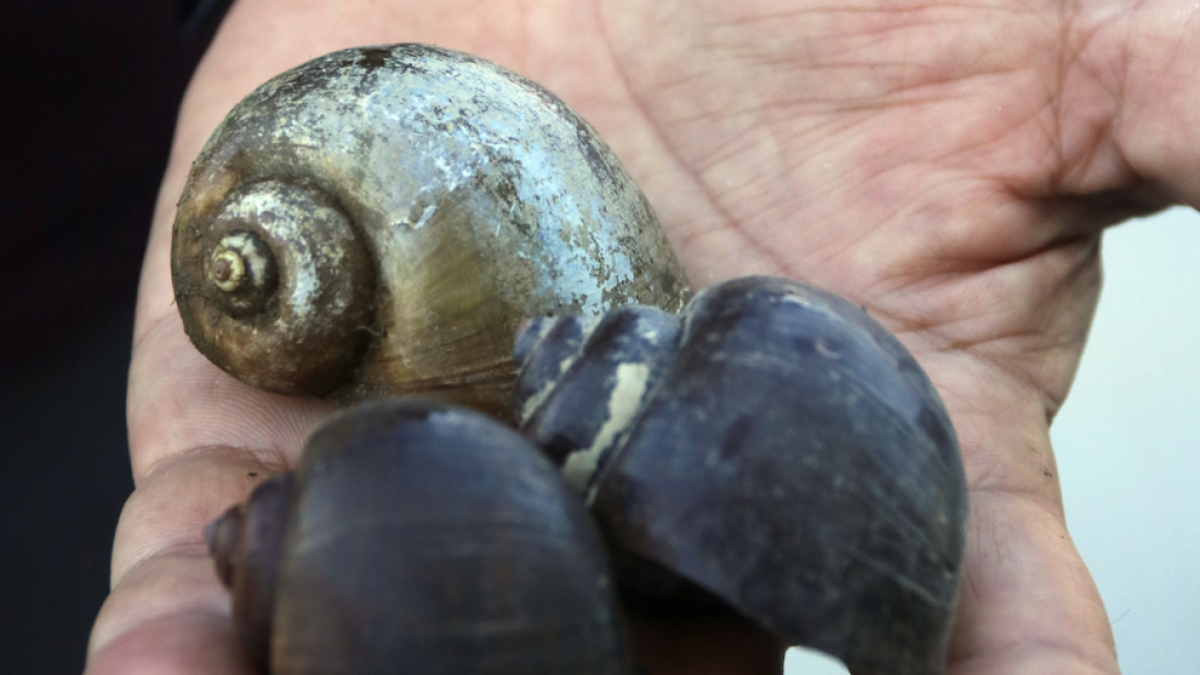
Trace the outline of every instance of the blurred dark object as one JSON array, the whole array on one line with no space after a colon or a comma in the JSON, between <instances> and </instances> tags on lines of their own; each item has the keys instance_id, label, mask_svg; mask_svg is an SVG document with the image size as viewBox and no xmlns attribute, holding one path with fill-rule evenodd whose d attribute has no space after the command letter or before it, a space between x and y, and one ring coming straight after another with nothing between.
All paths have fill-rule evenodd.
<instances>
[{"instance_id":1,"label":"blurred dark object","mask_svg":"<svg viewBox=\"0 0 1200 675\"><path fill-rule=\"evenodd\" d=\"M160 0L38 2L29 0L7 8L3 31L6 104L2 110L4 174L0 186L0 202L4 207L0 238L0 366L4 381L39 368L48 355L88 340L88 328L128 303L135 291L149 221L169 146L180 96L223 8L204 0L179 9ZM191 39L183 35L184 24L196 33Z\"/></svg>"},{"instance_id":2,"label":"blurred dark object","mask_svg":"<svg viewBox=\"0 0 1200 675\"><path fill-rule=\"evenodd\" d=\"M131 490L124 408L135 293L148 229L183 90L230 0L68 0L64 2L17 1L6 3L2 34L4 107L0 107L0 327L0 446L10 469L0 474L0 526L7 557L0 624L0 660L6 673L77 673L82 670L88 632L107 591L112 537L121 507Z\"/></svg>"}]
</instances>

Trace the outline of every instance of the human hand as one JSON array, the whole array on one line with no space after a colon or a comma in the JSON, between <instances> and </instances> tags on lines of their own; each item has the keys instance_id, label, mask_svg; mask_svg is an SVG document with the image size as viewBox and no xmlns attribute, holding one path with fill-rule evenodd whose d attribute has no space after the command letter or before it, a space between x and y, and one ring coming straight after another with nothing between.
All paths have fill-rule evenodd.
<instances>
[{"instance_id":1,"label":"human hand","mask_svg":"<svg viewBox=\"0 0 1200 675\"><path fill-rule=\"evenodd\" d=\"M90 647L90 672L249 673L233 639L227 606L200 537L203 525L269 473L290 468L307 433L331 408L323 402L265 394L233 381L202 358L186 340L173 304L167 257L174 206L190 163L227 109L261 82L312 57L350 45L412 41L435 43L495 60L550 88L596 126L647 192L696 287L751 272L789 276L844 294L900 336L938 386L957 427L972 493L966 570L948 670L953 674L1117 671L1111 633L1096 590L1066 531L1048 426L1070 387L1099 290L1099 237L1104 225L1178 201L1199 203L1188 134L1200 89L1187 87L1200 49L1184 40L1187 12L1166 1L1099 7L1018 4L971 6L876 1L834 6L802 1L636 3L629 1L510 3L244 0L235 6L194 79L183 109L149 244L139 300L128 408L135 491L122 516L114 548L112 594L98 618ZM779 668L772 647L744 629L646 627L662 650L650 672L766 672Z\"/></svg>"}]
</instances>

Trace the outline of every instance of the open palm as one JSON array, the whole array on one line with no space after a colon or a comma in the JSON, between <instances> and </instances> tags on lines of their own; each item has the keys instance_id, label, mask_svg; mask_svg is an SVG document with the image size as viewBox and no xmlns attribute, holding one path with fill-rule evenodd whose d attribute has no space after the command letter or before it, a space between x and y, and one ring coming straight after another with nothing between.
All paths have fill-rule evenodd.
<instances>
[{"instance_id":1,"label":"open palm","mask_svg":"<svg viewBox=\"0 0 1200 675\"><path fill-rule=\"evenodd\" d=\"M124 510L115 543L112 592L92 632L89 673L248 673L233 638L225 594L218 586L200 536L203 525L268 473L292 467L306 433L331 409L326 403L254 392L215 369L188 344L173 306L168 264L170 223L189 163L226 110L261 81L321 53L352 45L413 41L439 44L495 60L551 88L599 129L647 193L696 287L752 272L794 277L848 296L899 336L932 376L959 431L971 492L967 564L948 670L955 675L1116 672L1116 658L1104 608L1065 527L1048 427L1070 386L1100 289L1099 244L1102 227L1178 201L1198 203L1193 111L1200 110L1200 84L1188 88L1200 49L1184 40L1197 10L1163 0L1134 3L935 3L895 0L825 3L814 0L545 0L541 2L244 0L234 7L186 98L150 241L139 302L128 408L136 491ZM778 669L772 648L744 631L707 627L673 631L648 627L662 647L650 670L729 675Z\"/></svg>"}]
</instances>

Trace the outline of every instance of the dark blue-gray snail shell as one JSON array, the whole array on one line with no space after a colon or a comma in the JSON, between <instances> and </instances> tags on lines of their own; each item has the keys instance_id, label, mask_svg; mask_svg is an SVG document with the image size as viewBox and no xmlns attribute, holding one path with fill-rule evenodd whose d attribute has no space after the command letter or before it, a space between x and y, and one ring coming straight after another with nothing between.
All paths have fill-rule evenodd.
<instances>
[{"instance_id":1,"label":"dark blue-gray snail shell","mask_svg":"<svg viewBox=\"0 0 1200 675\"><path fill-rule=\"evenodd\" d=\"M420 673L427 675L525 675L536 673L586 675L634 675L630 641L600 535L582 503L540 451L511 428L474 410L413 398L367 402L333 416L308 440L298 470L261 482L246 504L234 507L207 529L220 578L234 591L234 625L258 666L277 675Z\"/></svg>"},{"instance_id":2,"label":"dark blue-gray snail shell","mask_svg":"<svg viewBox=\"0 0 1200 675\"><path fill-rule=\"evenodd\" d=\"M515 370L510 357L512 336L524 316L595 312L626 303L642 303L676 311L689 296L686 281L645 196L592 127L545 89L503 68L473 56L426 45L402 44L348 49L322 56L270 80L240 102L217 128L192 167L178 207L172 241L172 271L178 306L187 334L202 353L222 369L258 388L287 393L317 394L348 403L386 395L431 396L507 416Z\"/></svg>"},{"instance_id":3,"label":"dark blue-gray snail shell","mask_svg":"<svg viewBox=\"0 0 1200 675\"><path fill-rule=\"evenodd\" d=\"M677 317L649 308L617 308L600 318L559 317L531 321L514 352L522 365L515 394L523 432L560 464L591 507L611 547L632 572L623 581L644 594L672 593L644 582L672 574L718 598L788 643L820 649L841 659L855 675L921 675L943 673L964 553L967 489L956 436L941 399L916 361L896 339L858 307L830 293L780 278L746 277L703 290Z\"/></svg>"}]
</instances>

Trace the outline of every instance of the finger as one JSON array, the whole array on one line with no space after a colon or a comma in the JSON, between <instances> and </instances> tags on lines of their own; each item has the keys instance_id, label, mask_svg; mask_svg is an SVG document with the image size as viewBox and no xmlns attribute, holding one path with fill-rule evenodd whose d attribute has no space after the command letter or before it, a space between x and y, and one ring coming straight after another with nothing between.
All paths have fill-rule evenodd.
<instances>
[{"instance_id":1,"label":"finger","mask_svg":"<svg viewBox=\"0 0 1200 675\"><path fill-rule=\"evenodd\" d=\"M219 370L194 349L183 332L180 318L176 315L166 318L145 335L133 354L127 403L134 481L137 486L158 464L169 461L196 448L235 447L255 455L261 463L283 470L294 465L302 443L314 426L335 407L332 403L312 398L271 394L246 385Z\"/></svg>"},{"instance_id":2,"label":"finger","mask_svg":"<svg viewBox=\"0 0 1200 675\"><path fill-rule=\"evenodd\" d=\"M89 645L88 673L251 673L238 647L229 621L230 603L228 593L219 584L203 540L203 527L229 505L244 499L252 487L279 467L263 464L253 452L219 447L193 451L159 463L141 482L123 510L114 545L112 590L96 621Z\"/></svg>"},{"instance_id":3,"label":"finger","mask_svg":"<svg viewBox=\"0 0 1200 675\"><path fill-rule=\"evenodd\" d=\"M968 547L955 632L949 657L951 675L999 675L1011 673L1117 674L1115 647L1104 607L1082 559L1071 542L1060 513L1022 495L977 490L972 492Z\"/></svg>"},{"instance_id":4,"label":"finger","mask_svg":"<svg viewBox=\"0 0 1200 675\"><path fill-rule=\"evenodd\" d=\"M1117 664L1112 635L1102 600L1067 531L1056 465L1049 438L1049 418L1042 390L1011 370L969 354L939 353L925 355L925 366L938 385L955 424L962 447L971 495L964 570L950 660L952 675L999 675L1003 673L1117 673ZM981 382L989 389L987 397L977 394Z\"/></svg>"},{"instance_id":5,"label":"finger","mask_svg":"<svg viewBox=\"0 0 1200 675\"><path fill-rule=\"evenodd\" d=\"M1200 8L1167 0L1154 0L1149 2L1089 5L1079 20L1080 32L1089 38L1078 57L1079 61L1096 75L1117 102L1110 130L1123 156L1146 183L1165 190L1176 199L1200 207L1200 185L1193 179L1200 169L1200 131L1200 86L1193 75L1200 64L1200 43L1193 39Z\"/></svg>"}]
</instances>

